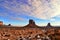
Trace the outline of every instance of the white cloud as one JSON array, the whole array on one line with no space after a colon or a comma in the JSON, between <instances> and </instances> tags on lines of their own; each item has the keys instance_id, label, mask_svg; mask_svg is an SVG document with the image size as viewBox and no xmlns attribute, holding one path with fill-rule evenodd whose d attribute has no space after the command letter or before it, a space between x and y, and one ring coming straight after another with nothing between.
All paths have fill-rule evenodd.
<instances>
[{"instance_id":1,"label":"white cloud","mask_svg":"<svg viewBox=\"0 0 60 40\"><path fill-rule=\"evenodd\" d=\"M36 0L33 2L32 2L34 7L37 8L33 11L32 15L35 17L43 19L51 19L52 17L56 17L54 16L60 15L60 11L59 11L60 9L60 5L58 3L59 0L51 0L51 2L49 3L45 0L44 0L40 2ZM44 2L44 3L43 4L43 2Z\"/></svg>"},{"instance_id":2,"label":"white cloud","mask_svg":"<svg viewBox=\"0 0 60 40\"><path fill-rule=\"evenodd\" d=\"M52 22L53 21L54 22L57 20L53 18L49 20Z\"/></svg>"},{"instance_id":3,"label":"white cloud","mask_svg":"<svg viewBox=\"0 0 60 40\"><path fill-rule=\"evenodd\" d=\"M6 8L13 11L13 12L16 12L16 16L18 12L19 14L21 14L20 12L23 12L25 14L33 17L35 17L40 19L51 19L52 17L55 17L55 16L60 15L60 0L28 0L28 4L24 4L24 3L21 4L21 3L18 3L16 0L13 1L13 2L10 3L8 1L3 2L3 4L0 4L0 6L4 6ZM29 5L31 5L30 7ZM28 5L29 4L29 5Z\"/></svg>"}]
</instances>

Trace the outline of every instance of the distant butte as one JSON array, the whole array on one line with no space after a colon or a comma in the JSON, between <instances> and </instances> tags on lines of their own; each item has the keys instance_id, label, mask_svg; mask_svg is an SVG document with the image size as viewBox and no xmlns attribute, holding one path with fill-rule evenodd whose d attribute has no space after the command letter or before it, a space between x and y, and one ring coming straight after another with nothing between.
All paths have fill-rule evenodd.
<instances>
[{"instance_id":1,"label":"distant butte","mask_svg":"<svg viewBox=\"0 0 60 40\"><path fill-rule=\"evenodd\" d=\"M30 19L29 22L29 24L23 27L35 28L33 27L40 27L36 25L34 21L35 20Z\"/></svg>"},{"instance_id":2,"label":"distant butte","mask_svg":"<svg viewBox=\"0 0 60 40\"><path fill-rule=\"evenodd\" d=\"M3 22L1 20L0 23L0 27L4 26L3 27L4 29L4 27L13 28L18 28L16 29L25 28L35 28L46 29L53 28L58 29L56 28L60 29L60 26L53 26L49 23L48 22L47 26L39 26L35 24L34 20L30 19L29 22L30 23L22 27L21 25L21 27L15 26L10 25L12 24L4 25L3 26Z\"/></svg>"},{"instance_id":3,"label":"distant butte","mask_svg":"<svg viewBox=\"0 0 60 40\"><path fill-rule=\"evenodd\" d=\"M42 40L41 38L42 38L44 39L47 40L47 37L49 37L48 40L52 39L51 40L60 40L60 26L58 27L58 26L51 26L50 23L47 24L47 26L39 26L35 24L34 20L31 19L29 20L29 24L27 24L26 26L23 26L23 27L12 26L11 24L8 24L8 25L3 25L3 22L2 21L0 21L0 40L25 40L26 39L26 40L37 40L37 39L39 40L39 38ZM39 37L39 36L41 36ZM40 38L40 37L42 37ZM45 39L46 38L46 39ZM50 38L50 39L49 38Z\"/></svg>"},{"instance_id":4,"label":"distant butte","mask_svg":"<svg viewBox=\"0 0 60 40\"><path fill-rule=\"evenodd\" d=\"M2 23L4 22L0 21L0 26L4 24Z\"/></svg>"}]
</instances>

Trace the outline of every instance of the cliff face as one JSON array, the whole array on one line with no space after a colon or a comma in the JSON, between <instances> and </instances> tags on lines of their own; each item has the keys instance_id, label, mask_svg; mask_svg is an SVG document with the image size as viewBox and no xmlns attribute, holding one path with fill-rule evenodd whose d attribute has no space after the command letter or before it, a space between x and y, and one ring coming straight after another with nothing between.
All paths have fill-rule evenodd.
<instances>
[{"instance_id":1,"label":"cliff face","mask_svg":"<svg viewBox=\"0 0 60 40\"><path fill-rule=\"evenodd\" d=\"M4 22L0 21L0 25L3 25L3 23Z\"/></svg>"}]
</instances>

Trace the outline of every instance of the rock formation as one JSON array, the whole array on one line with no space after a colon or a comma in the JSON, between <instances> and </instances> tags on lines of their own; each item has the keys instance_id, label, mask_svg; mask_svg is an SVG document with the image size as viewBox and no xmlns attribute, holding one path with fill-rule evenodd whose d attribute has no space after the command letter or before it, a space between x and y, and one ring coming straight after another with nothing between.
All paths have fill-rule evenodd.
<instances>
[{"instance_id":1,"label":"rock formation","mask_svg":"<svg viewBox=\"0 0 60 40\"><path fill-rule=\"evenodd\" d=\"M4 22L0 21L0 26L4 24L2 23Z\"/></svg>"}]
</instances>

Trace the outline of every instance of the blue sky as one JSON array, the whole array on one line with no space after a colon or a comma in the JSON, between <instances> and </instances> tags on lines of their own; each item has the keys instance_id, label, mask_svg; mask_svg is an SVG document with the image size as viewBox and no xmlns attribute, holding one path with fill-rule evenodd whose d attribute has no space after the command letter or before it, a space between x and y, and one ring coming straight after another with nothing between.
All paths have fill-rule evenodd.
<instances>
[{"instance_id":1,"label":"blue sky","mask_svg":"<svg viewBox=\"0 0 60 40\"><path fill-rule=\"evenodd\" d=\"M36 24L40 26L44 26L48 24L46 23L49 23L50 21L51 25L56 26L54 25L60 26L60 10L59 12L60 8L60 0L52 0L54 1L50 0L0 0L0 21L1 21L5 22L3 23L7 25L10 24L19 26L23 26L28 24L29 19L33 19L36 23Z\"/></svg>"}]
</instances>

